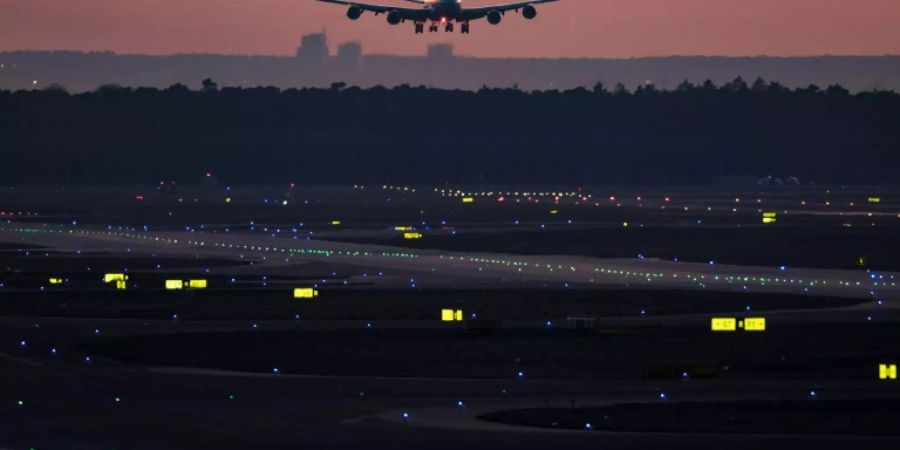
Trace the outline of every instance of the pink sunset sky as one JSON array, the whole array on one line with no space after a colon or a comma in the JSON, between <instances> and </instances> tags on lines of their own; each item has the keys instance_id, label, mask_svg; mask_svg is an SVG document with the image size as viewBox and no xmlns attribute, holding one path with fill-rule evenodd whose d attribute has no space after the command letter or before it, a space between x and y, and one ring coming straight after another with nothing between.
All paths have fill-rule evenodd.
<instances>
[{"instance_id":1,"label":"pink sunset sky","mask_svg":"<svg viewBox=\"0 0 900 450\"><path fill-rule=\"evenodd\" d=\"M423 54L427 43L452 42L458 54L501 57L626 57L672 55L783 55L860 54L869 55L900 54L900 0L567 0L539 6L539 16L531 22L516 14L507 14L500 26L492 26L483 21L473 22L472 35L448 34L413 35L412 24L388 26L383 16L364 15L358 22L347 20L344 7L307 0L0 0L0 50L110 50L121 53L168 54L172 53L293 54L301 35L326 29L332 48L338 43L353 40L362 42L366 53ZM503 0L466 0L464 5L475 6L503 3ZM386 0L381 3L416 7L400 0Z\"/></svg>"}]
</instances>

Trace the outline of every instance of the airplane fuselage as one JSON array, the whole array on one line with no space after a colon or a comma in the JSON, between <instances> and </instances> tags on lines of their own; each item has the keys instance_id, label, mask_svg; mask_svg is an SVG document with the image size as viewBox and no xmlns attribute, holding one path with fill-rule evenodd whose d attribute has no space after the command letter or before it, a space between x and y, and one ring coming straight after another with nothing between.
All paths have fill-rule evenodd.
<instances>
[{"instance_id":1,"label":"airplane fuselage","mask_svg":"<svg viewBox=\"0 0 900 450\"><path fill-rule=\"evenodd\" d=\"M435 21L446 20L453 20L457 18L462 8L461 0L434 0L436 1L429 2L425 4L430 11L430 19Z\"/></svg>"},{"instance_id":2,"label":"airplane fuselage","mask_svg":"<svg viewBox=\"0 0 900 450\"><path fill-rule=\"evenodd\" d=\"M358 20L366 10L375 14L373 15L385 14L388 24L397 25L407 22L413 22L415 34L424 33L425 25L430 23L428 32L437 32L439 25L443 25L446 32L454 32L454 23L460 23L460 33L468 34L470 30L469 22L484 18L490 25L499 25L505 12L514 11L520 13L526 19L530 20L535 18L538 13L534 5L559 1L557 0L524 0L516 2L482 7L463 8L461 0L407 0L419 4L418 8L364 3L357 3L353 0L318 0L318 1L348 6L347 17L352 20Z\"/></svg>"}]
</instances>

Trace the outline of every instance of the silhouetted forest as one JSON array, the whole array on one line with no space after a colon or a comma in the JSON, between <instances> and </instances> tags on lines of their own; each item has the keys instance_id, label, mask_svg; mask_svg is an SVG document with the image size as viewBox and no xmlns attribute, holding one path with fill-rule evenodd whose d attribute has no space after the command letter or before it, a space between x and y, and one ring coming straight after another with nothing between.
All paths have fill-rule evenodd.
<instances>
[{"instance_id":1,"label":"silhouetted forest","mask_svg":"<svg viewBox=\"0 0 900 450\"><path fill-rule=\"evenodd\" d=\"M360 89L337 83L328 89L221 88L208 79L201 90L193 91L180 84L163 89L103 86L92 92L72 96L60 87L29 91L0 91L0 184L130 184L170 180L193 182L203 172L214 171L225 184L290 182L309 184L382 183L589 184L704 184L719 176L797 176L804 182L893 183L900 181L900 95L892 92L865 92L852 95L841 87L791 89L761 80L751 83L738 79L724 85L684 83L674 90L661 91L648 84L630 92L622 86L556 91L525 92L515 89L485 89L475 92L409 87Z\"/></svg>"}]
</instances>

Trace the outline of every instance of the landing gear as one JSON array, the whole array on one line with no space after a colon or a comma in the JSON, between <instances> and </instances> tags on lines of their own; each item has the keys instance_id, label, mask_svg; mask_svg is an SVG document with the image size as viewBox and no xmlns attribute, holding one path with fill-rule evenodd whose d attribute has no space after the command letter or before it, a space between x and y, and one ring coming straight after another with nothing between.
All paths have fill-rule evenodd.
<instances>
[{"instance_id":1,"label":"landing gear","mask_svg":"<svg viewBox=\"0 0 900 450\"><path fill-rule=\"evenodd\" d=\"M425 30L425 22L414 22L414 30L415 34L423 34ZM434 33L439 31L441 22L431 22L428 27L428 33ZM462 22L460 25L460 30L461 34L470 34L470 26L469 22ZM454 32L455 27L454 22L447 21L444 25L445 32Z\"/></svg>"}]
</instances>

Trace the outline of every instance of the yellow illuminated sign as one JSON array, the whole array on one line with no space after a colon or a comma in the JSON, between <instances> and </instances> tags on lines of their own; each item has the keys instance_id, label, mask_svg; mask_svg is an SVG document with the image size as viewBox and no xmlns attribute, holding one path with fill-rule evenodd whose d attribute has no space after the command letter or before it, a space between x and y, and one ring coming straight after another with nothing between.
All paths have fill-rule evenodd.
<instances>
[{"instance_id":1,"label":"yellow illuminated sign","mask_svg":"<svg viewBox=\"0 0 900 450\"><path fill-rule=\"evenodd\" d=\"M395 226L394 229L396 231L413 231L414 228L411 226Z\"/></svg>"},{"instance_id":2,"label":"yellow illuminated sign","mask_svg":"<svg viewBox=\"0 0 900 450\"><path fill-rule=\"evenodd\" d=\"M443 309L441 311L441 321L446 322L463 321L463 310Z\"/></svg>"},{"instance_id":3,"label":"yellow illuminated sign","mask_svg":"<svg viewBox=\"0 0 900 450\"><path fill-rule=\"evenodd\" d=\"M869 197L868 200L869 203L873 204L877 204L881 202L881 201L880 197Z\"/></svg>"},{"instance_id":4,"label":"yellow illuminated sign","mask_svg":"<svg viewBox=\"0 0 900 450\"><path fill-rule=\"evenodd\" d=\"M207 280L205 279L193 279L191 280L190 280L188 285L192 289L203 289L207 288Z\"/></svg>"},{"instance_id":5,"label":"yellow illuminated sign","mask_svg":"<svg viewBox=\"0 0 900 450\"><path fill-rule=\"evenodd\" d=\"M104 275L104 282L108 284L114 282L117 290L124 290L127 288L127 284L128 276L122 273L108 273Z\"/></svg>"},{"instance_id":6,"label":"yellow illuminated sign","mask_svg":"<svg viewBox=\"0 0 900 450\"><path fill-rule=\"evenodd\" d=\"M319 293L317 289L311 288L295 288L293 294L295 298L305 298L309 299L318 297Z\"/></svg>"},{"instance_id":7,"label":"yellow illuminated sign","mask_svg":"<svg viewBox=\"0 0 900 450\"><path fill-rule=\"evenodd\" d=\"M165 280L165 289L168 290L179 290L183 288L183 281L181 280Z\"/></svg>"},{"instance_id":8,"label":"yellow illuminated sign","mask_svg":"<svg viewBox=\"0 0 900 450\"><path fill-rule=\"evenodd\" d=\"M891 380L897 380L897 368L896 364L879 364L879 379L884 380L890 379Z\"/></svg>"},{"instance_id":9,"label":"yellow illuminated sign","mask_svg":"<svg viewBox=\"0 0 900 450\"><path fill-rule=\"evenodd\" d=\"M724 331L736 331L737 327L737 320L734 318L727 318L715 317L711 319L711 330L719 332Z\"/></svg>"},{"instance_id":10,"label":"yellow illuminated sign","mask_svg":"<svg viewBox=\"0 0 900 450\"><path fill-rule=\"evenodd\" d=\"M777 218L777 213L775 212L763 212L762 217L762 223L765 224L769 224L776 223L777 221L776 216Z\"/></svg>"},{"instance_id":11,"label":"yellow illuminated sign","mask_svg":"<svg viewBox=\"0 0 900 450\"><path fill-rule=\"evenodd\" d=\"M715 317L711 319L711 330L718 332L733 332L740 328L745 331L756 332L766 331L766 319L762 317L750 317L742 319L727 317Z\"/></svg>"},{"instance_id":12,"label":"yellow illuminated sign","mask_svg":"<svg viewBox=\"0 0 900 450\"><path fill-rule=\"evenodd\" d=\"M339 220L333 220L329 223L331 223L331 225L341 225L341 221Z\"/></svg>"},{"instance_id":13,"label":"yellow illuminated sign","mask_svg":"<svg viewBox=\"0 0 900 450\"><path fill-rule=\"evenodd\" d=\"M463 203L472 203L474 202L474 198L472 197L463 197L462 200Z\"/></svg>"},{"instance_id":14,"label":"yellow illuminated sign","mask_svg":"<svg viewBox=\"0 0 900 450\"><path fill-rule=\"evenodd\" d=\"M406 232L408 233L404 233L404 239L420 239L424 236L420 233L416 232Z\"/></svg>"},{"instance_id":15,"label":"yellow illuminated sign","mask_svg":"<svg viewBox=\"0 0 900 450\"><path fill-rule=\"evenodd\" d=\"M864 257L859 257L858 259L857 257L856 264L859 266L863 266L867 265L867 259Z\"/></svg>"},{"instance_id":16,"label":"yellow illuminated sign","mask_svg":"<svg viewBox=\"0 0 900 450\"><path fill-rule=\"evenodd\" d=\"M743 322L745 332L746 331L765 331L766 327L766 318L756 317L754 318L745 318Z\"/></svg>"},{"instance_id":17,"label":"yellow illuminated sign","mask_svg":"<svg viewBox=\"0 0 900 450\"><path fill-rule=\"evenodd\" d=\"M49 283L52 285L56 285L64 283L62 278L49 278Z\"/></svg>"},{"instance_id":18,"label":"yellow illuminated sign","mask_svg":"<svg viewBox=\"0 0 900 450\"><path fill-rule=\"evenodd\" d=\"M104 282L106 283L110 283L114 281L126 281L128 278L125 274L121 273L107 273L104 277Z\"/></svg>"},{"instance_id":19,"label":"yellow illuminated sign","mask_svg":"<svg viewBox=\"0 0 900 450\"><path fill-rule=\"evenodd\" d=\"M554 209L549 211L551 215L556 215L558 214L558 210Z\"/></svg>"}]
</instances>

